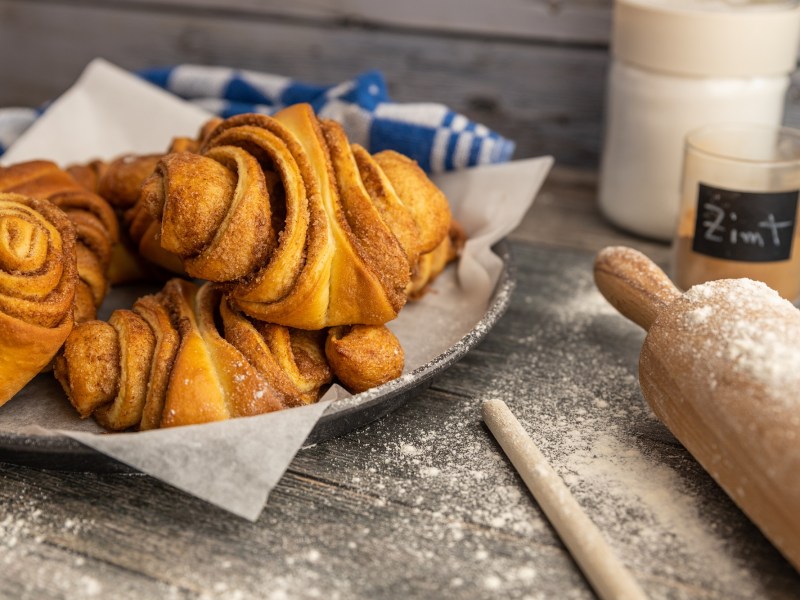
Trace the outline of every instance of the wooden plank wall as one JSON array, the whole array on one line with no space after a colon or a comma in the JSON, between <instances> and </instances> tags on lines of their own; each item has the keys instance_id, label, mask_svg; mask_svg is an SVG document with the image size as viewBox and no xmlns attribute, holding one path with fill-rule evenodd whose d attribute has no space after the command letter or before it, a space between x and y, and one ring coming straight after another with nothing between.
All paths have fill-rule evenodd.
<instances>
[{"instance_id":1,"label":"wooden plank wall","mask_svg":"<svg viewBox=\"0 0 800 600\"><path fill-rule=\"evenodd\" d=\"M89 60L98 55L129 69L184 63L231 66L277 73L318 83L337 83L367 69L380 69L386 75L393 98L399 101L440 101L518 141L517 158L552 153L560 164L596 168L600 151L612 0L337 0L327 3L311 0L284 2L271 0L0 0L0 106L36 106L66 89ZM789 95L788 123L800 126L800 85L795 85Z\"/></svg>"}]
</instances>

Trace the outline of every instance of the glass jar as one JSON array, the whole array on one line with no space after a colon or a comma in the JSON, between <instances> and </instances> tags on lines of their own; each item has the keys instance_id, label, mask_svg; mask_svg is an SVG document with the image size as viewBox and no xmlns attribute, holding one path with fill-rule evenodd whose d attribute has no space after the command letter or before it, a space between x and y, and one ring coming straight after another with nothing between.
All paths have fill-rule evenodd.
<instances>
[{"instance_id":1,"label":"glass jar","mask_svg":"<svg viewBox=\"0 0 800 600\"><path fill-rule=\"evenodd\" d=\"M612 44L613 58L608 77L605 140L602 158L599 197L601 211L613 223L634 233L667 241L673 236L680 200L680 179L684 138L687 132L709 123L746 122L777 126L782 122L785 97L795 65L800 34L800 6L795 2L765 0L730 3L710 0L686 0L681 2L662 0L616 0Z\"/></svg>"},{"instance_id":2,"label":"glass jar","mask_svg":"<svg viewBox=\"0 0 800 600\"><path fill-rule=\"evenodd\" d=\"M727 124L706 126L688 134L686 140L680 213L673 244L672 277L682 290L710 280L746 277L764 282L790 301L800 300L800 229L797 225L800 190L800 130L787 128L752 125Z\"/></svg>"}]
</instances>

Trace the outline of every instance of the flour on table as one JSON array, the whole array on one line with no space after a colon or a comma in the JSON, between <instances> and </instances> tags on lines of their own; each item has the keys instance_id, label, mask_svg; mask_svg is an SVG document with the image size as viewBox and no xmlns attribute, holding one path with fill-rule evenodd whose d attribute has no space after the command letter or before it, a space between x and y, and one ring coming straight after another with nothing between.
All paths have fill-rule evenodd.
<instances>
[{"instance_id":1,"label":"flour on table","mask_svg":"<svg viewBox=\"0 0 800 600\"><path fill-rule=\"evenodd\" d=\"M560 545L548 522L482 423L479 409L485 399L498 398L506 402L624 562L644 581L644 588L680 596L681 583L702 581L709 594L732 598L758 597L759 579L749 577L746 562L727 548L729 514L709 515L703 503L710 489L726 502L722 493L708 477L704 489L689 488L679 473L695 468L701 480L707 476L657 420L641 396L636 375L636 357L615 355L614 348L633 338L640 345L645 333L619 316L594 288L589 269L574 269L563 274L563 287L541 292L566 299L558 303L538 295L516 299L535 315L528 328L513 332L504 375L487 374L485 383L476 389L467 389L438 422L422 421L387 418L347 438L362 449L385 428L384 443L368 447L374 462L354 471L349 485L361 493L374 495L375 506L398 512L394 527L415 527L420 506L431 512L427 517L437 523L433 533L441 550L436 557L439 572L449 573L451 552L472 552L476 573L459 572L453 559L450 589L483 590L479 595L537 598L537 582L550 576L546 565L497 555L482 528L492 528L530 541L531 545ZM422 568L432 558L424 543L403 549L408 553L409 568ZM639 441L642 435L663 437L666 443L655 444L657 454ZM745 519L730 505L739 526L749 526ZM467 358L468 368L480 368L481 360ZM415 539L409 530L397 538ZM478 347L477 353L493 348Z\"/></svg>"},{"instance_id":2,"label":"flour on table","mask_svg":"<svg viewBox=\"0 0 800 600\"><path fill-rule=\"evenodd\" d=\"M687 324L704 340L702 348L687 348L677 342L675 351L689 353L693 351L706 357L713 356L719 364L708 366L707 371L723 371L718 366L758 383L758 389L769 394L774 401L800 407L800 395L785 392L800 385L800 318L795 307L763 283L747 279L713 281L691 287L681 301Z\"/></svg>"}]
</instances>

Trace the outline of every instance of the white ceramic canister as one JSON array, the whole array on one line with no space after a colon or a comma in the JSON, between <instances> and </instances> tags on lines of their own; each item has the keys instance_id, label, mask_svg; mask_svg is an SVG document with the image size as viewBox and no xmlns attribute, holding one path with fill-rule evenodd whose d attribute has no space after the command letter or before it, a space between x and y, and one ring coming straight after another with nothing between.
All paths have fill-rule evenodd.
<instances>
[{"instance_id":1,"label":"white ceramic canister","mask_svg":"<svg viewBox=\"0 0 800 600\"><path fill-rule=\"evenodd\" d=\"M748 123L780 125L791 72L795 69L800 39L800 6L796 1L757 0L615 0L611 64L608 78L604 148L602 158L599 197L601 210L615 225L644 236L668 241L673 236L680 202L680 178L685 133L701 126L716 123Z\"/></svg>"}]
</instances>

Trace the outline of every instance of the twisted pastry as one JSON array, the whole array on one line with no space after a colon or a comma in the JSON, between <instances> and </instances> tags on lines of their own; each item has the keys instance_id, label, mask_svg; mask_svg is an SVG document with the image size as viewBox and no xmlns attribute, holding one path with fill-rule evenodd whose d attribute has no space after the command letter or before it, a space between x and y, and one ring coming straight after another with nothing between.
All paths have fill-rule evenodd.
<instances>
[{"instance_id":1,"label":"twisted pastry","mask_svg":"<svg viewBox=\"0 0 800 600\"><path fill-rule=\"evenodd\" d=\"M153 154L143 155L127 154L108 162L97 160L84 164L71 165L66 169L78 183L91 192L99 195L124 217L126 224L135 218L135 214L127 215L127 211L137 203L142 183L152 173L163 154ZM112 248L108 277L111 284L116 284L152 278L163 278L140 258L127 239L120 239ZM213 118L204 125L195 139L183 137L173 138L167 153L198 151L202 142L221 119ZM173 271L180 274L185 273L176 263L176 267Z\"/></svg>"},{"instance_id":2,"label":"twisted pastry","mask_svg":"<svg viewBox=\"0 0 800 600\"><path fill-rule=\"evenodd\" d=\"M223 299L220 308L226 339L239 350L257 370L265 376L280 395L287 407L309 404L318 401L321 386L332 381L332 373L324 354L325 331L298 330L261 322L252 322L230 307L227 301Z\"/></svg>"},{"instance_id":3,"label":"twisted pastry","mask_svg":"<svg viewBox=\"0 0 800 600\"><path fill-rule=\"evenodd\" d=\"M224 298L219 308L226 339L240 351L282 396L287 406L312 403L318 399L320 385L331 381L332 376L351 392L357 393L385 383L400 376L404 366L404 353L399 341L385 325L366 325L340 326L318 331L302 330L251 320L232 308Z\"/></svg>"},{"instance_id":4,"label":"twisted pastry","mask_svg":"<svg viewBox=\"0 0 800 600\"><path fill-rule=\"evenodd\" d=\"M63 212L48 202L16 194L0 193L0 406L6 402L49 363L73 328L73 301L77 282L74 227Z\"/></svg>"},{"instance_id":5,"label":"twisted pastry","mask_svg":"<svg viewBox=\"0 0 800 600\"><path fill-rule=\"evenodd\" d=\"M91 415L103 426L110 430L143 429L201 423L251 415L316 402L335 374L342 380L381 383L402 373L402 350L396 338L384 326L366 327L355 337L341 330L333 341L331 332L301 330L252 321L233 308L210 283L199 288L185 280L173 279L157 294L138 299L131 310L115 310L108 322L91 321L75 326L55 364L55 374L82 419ZM217 328L217 321L223 324L224 338Z\"/></svg>"},{"instance_id":6,"label":"twisted pastry","mask_svg":"<svg viewBox=\"0 0 800 600\"><path fill-rule=\"evenodd\" d=\"M466 239L466 233L456 221L452 221L447 235L433 251L422 254L413 269L407 292L409 299L416 300L423 296L431 283L444 269L448 264L459 256L464 246Z\"/></svg>"},{"instance_id":7,"label":"twisted pastry","mask_svg":"<svg viewBox=\"0 0 800 600\"><path fill-rule=\"evenodd\" d=\"M94 193L98 193L99 182L108 167L107 163L101 160L94 160L84 164L76 164L68 166L65 170L84 188Z\"/></svg>"},{"instance_id":8,"label":"twisted pastry","mask_svg":"<svg viewBox=\"0 0 800 600\"><path fill-rule=\"evenodd\" d=\"M451 220L446 199L413 161L389 150L373 156L358 145L350 145L341 127L332 121L318 121L309 105L295 105L272 116L241 115L225 120L210 133L199 154L181 153L166 156L143 185L141 199L133 211L130 231L142 255L173 271L183 268L191 276L225 284L231 305L257 320L314 331L334 325L382 324L394 318L406 300L412 275L422 255L435 251L446 240Z\"/></svg>"},{"instance_id":9,"label":"twisted pastry","mask_svg":"<svg viewBox=\"0 0 800 600\"><path fill-rule=\"evenodd\" d=\"M260 372L239 350L220 335L215 323L215 314L220 302L220 293L207 284L199 288L188 281L173 278L160 293L139 298L131 310L115 310L108 322L92 321L78 325L66 341L63 353L56 358L55 374L81 418L91 415L103 426L113 431L135 427L143 429L202 423L265 413L291 405L292 401L269 380L269 373ZM307 390L306 400L311 401L318 399L320 387L330 380L330 372L304 373L307 383L314 381L317 391Z\"/></svg>"},{"instance_id":10,"label":"twisted pastry","mask_svg":"<svg viewBox=\"0 0 800 600\"><path fill-rule=\"evenodd\" d=\"M152 173L163 154L149 154L145 155L127 154L118 157L110 162L94 160L84 164L72 164L66 169L75 180L88 190L99 195L115 208L123 210L132 207L138 199L142 182ZM197 152L203 142L214 128L221 122L221 118L215 117L206 122L201 128L196 138L180 137L173 138L166 153L185 152Z\"/></svg>"},{"instance_id":11,"label":"twisted pastry","mask_svg":"<svg viewBox=\"0 0 800 600\"><path fill-rule=\"evenodd\" d=\"M112 254L112 248L118 239L118 223L112 209L101 197L88 191L67 173L48 161L29 161L0 169L0 191L13 192L47 200L64 211L74 226L77 238L75 249L80 280L75 291L75 320L81 322L94 318L97 309L108 291L108 270Z\"/></svg>"},{"instance_id":12,"label":"twisted pastry","mask_svg":"<svg viewBox=\"0 0 800 600\"><path fill-rule=\"evenodd\" d=\"M153 171L157 163L163 155L158 154L150 155L124 155L110 162L94 161L85 165L73 165L67 169L84 187L102 197L121 215L136 202L140 193L141 184ZM108 274L109 282L113 285L154 278L153 270L139 256L123 232L123 236L113 245Z\"/></svg>"},{"instance_id":13,"label":"twisted pastry","mask_svg":"<svg viewBox=\"0 0 800 600\"><path fill-rule=\"evenodd\" d=\"M111 204L115 208L122 210L127 209L134 205L138 199L142 182L152 173L163 154L151 154L147 155L125 155L117 158L105 165L102 175L98 178L96 192Z\"/></svg>"}]
</instances>

